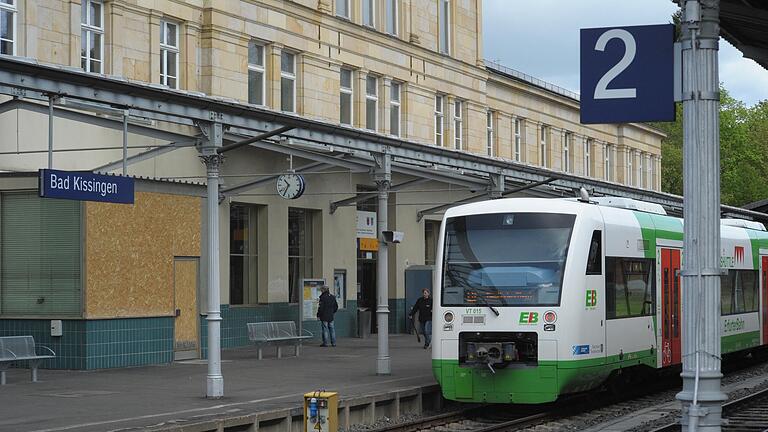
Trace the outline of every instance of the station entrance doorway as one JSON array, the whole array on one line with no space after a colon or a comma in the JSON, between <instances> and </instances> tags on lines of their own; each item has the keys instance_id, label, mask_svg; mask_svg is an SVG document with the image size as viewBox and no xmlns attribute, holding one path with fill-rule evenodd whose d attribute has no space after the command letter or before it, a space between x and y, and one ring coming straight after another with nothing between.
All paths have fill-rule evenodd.
<instances>
[{"instance_id":1,"label":"station entrance doorway","mask_svg":"<svg viewBox=\"0 0 768 432\"><path fill-rule=\"evenodd\" d=\"M371 333L376 333L376 308L377 304L376 291L376 281L377 261L375 257L375 252L373 258L362 258L358 254L357 267L358 303L358 307L367 309L370 313L370 325Z\"/></svg>"}]
</instances>

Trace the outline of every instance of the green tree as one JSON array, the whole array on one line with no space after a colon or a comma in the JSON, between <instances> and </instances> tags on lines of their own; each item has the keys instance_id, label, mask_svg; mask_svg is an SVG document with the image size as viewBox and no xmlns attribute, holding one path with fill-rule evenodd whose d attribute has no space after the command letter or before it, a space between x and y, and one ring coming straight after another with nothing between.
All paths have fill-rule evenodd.
<instances>
[{"instance_id":1,"label":"green tree","mask_svg":"<svg viewBox=\"0 0 768 432\"><path fill-rule=\"evenodd\" d=\"M768 174L763 171L768 161L768 100L748 109L744 103L732 97L725 89L721 87L720 125L721 177L721 203L737 206L768 197ZM683 148L682 107L678 104L676 121L667 123L655 123L652 125L667 133L667 138L662 141L662 191L683 195L683 175L682 152Z\"/></svg>"}]
</instances>

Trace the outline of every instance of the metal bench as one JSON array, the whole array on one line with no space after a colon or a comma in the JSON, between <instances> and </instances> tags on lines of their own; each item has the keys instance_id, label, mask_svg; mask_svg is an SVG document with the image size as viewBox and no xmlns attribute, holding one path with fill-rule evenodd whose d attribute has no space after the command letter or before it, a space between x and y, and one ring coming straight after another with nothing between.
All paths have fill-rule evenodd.
<instances>
[{"instance_id":1,"label":"metal bench","mask_svg":"<svg viewBox=\"0 0 768 432\"><path fill-rule=\"evenodd\" d=\"M55 358L55 352L48 347L39 345L37 347L42 348L50 352L50 355L38 355L36 351L36 346L33 336L9 336L5 337L0 337L0 385L6 385L6 371L13 362L27 361L31 370L31 378L32 382L37 382L37 370L41 361L46 359Z\"/></svg>"},{"instance_id":2,"label":"metal bench","mask_svg":"<svg viewBox=\"0 0 768 432\"><path fill-rule=\"evenodd\" d=\"M292 321L284 321L282 322L269 322L247 323L248 334L249 340L257 345L258 349L258 359L262 360L262 351L263 345L274 344L277 348L277 358L282 358L281 345L286 344L293 344L295 348L295 356L299 357L299 348L302 340L313 338L315 336L310 332L304 329L305 334L297 334L296 324Z\"/></svg>"}]
</instances>

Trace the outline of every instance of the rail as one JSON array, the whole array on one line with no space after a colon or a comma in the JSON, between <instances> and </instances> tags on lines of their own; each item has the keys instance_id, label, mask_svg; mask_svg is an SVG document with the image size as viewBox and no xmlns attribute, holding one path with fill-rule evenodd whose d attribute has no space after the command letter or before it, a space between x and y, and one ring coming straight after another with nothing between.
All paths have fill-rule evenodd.
<instances>
[{"instance_id":1,"label":"rail","mask_svg":"<svg viewBox=\"0 0 768 432\"><path fill-rule=\"evenodd\" d=\"M551 418L553 413L547 412L540 412L532 414L521 414L512 419L499 419L487 415L487 413L496 413L498 407L488 406L489 407L472 408L426 417L403 423L388 425L383 427L369 430L372 432L401 432L424 431L446 431L459 432L463 431L484 432L491 432L532 427Z\"/></svg>"},{"instance_id":2,"label":"rail","mask_svg":"<svg viewBox=\"0 0 768 432\"><path fill-rule=\"evenodd\" d=\"M724 423L722 427L722 432L730 432L758 430L762 431L767 427L766 420L768 417L768 388L753 393L723 404L723 415ZM664 432L681 431L681 426L678 420L673 423L670 423L653 430L652 432Z\"/></svg>"}]
</instances>

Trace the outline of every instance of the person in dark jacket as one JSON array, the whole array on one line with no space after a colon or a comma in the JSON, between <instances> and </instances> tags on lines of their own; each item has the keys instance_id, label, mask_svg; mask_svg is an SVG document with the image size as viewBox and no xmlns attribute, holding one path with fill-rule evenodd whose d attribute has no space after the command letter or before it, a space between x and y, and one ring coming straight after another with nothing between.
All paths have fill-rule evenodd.
<instances>
[{"instance_id":1,"label":"person in dark jacket","mask_svg":"<svg viewBox=\"0 0 768 432\"><path fill-rule=\"evenodd\" d=\"M334 322L333 323L335 313L338 309L338 304L336 298L329 291L329 287L325 285L321 287L321 294L319 298L319 302L317 314L317 318L321 321L322 333L322 347L328 346L329 338L331 346L336 346L336 338Z\"/></svg>"},{"instance_id":2,"label":"person in dark jacket","mask_svg":"<svg viewBox=\"0 0 768 432\"><path fill-rule=\"evenodd\" d=\"M409 315L411 319L416 312L418 311L421 330L425 340L424 349L429 348L431 341L432 315L432 300L430 296L430 291L427 289L423 289L422 293L423 295L415 303Z\"/></svg>"}]
</instances>

